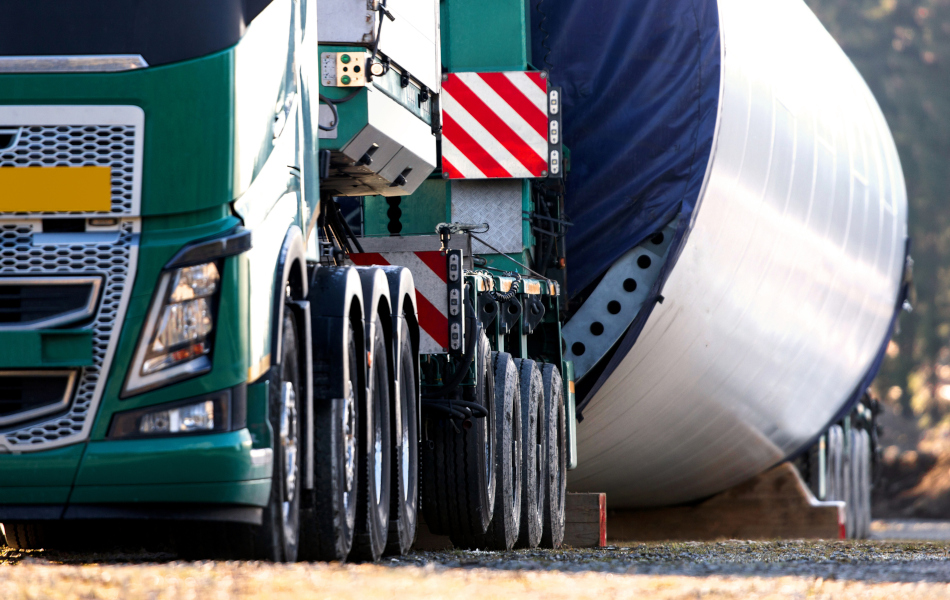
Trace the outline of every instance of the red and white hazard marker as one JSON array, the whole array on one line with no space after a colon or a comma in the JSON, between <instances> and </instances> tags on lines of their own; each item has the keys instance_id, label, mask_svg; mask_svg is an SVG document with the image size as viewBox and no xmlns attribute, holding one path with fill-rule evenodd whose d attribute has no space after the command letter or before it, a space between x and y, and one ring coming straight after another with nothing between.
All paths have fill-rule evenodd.
<instances>
[{"instance_id":1,"label":"red and white hazard marker","mask_svg":"<svg viewBox=\"0 0 950 600\"><path fill-rule=\"evenodd\" d=\"M408 268L412 273L416 291L417 310L420 328L420 354L442 353L449 345L449 334L447 288L448 275L445 255L438 251L414 252L354 253L348 256L354 264L361 266L375 266L394 265Z\"/></svg>"},{"instance_id":2,"label":"red and white hazard marker","mask_svg":"<svg viewBox=\"0 0 950 600\"><path fill-rule=\"evenodd\" d=\"M450 179L524 178L560 176L559 113L556 92L553 100L549 96L548 81L541 72L502 72L498 73L451 73L442 84L442 173Z\"/></svg>"}]
</instances>

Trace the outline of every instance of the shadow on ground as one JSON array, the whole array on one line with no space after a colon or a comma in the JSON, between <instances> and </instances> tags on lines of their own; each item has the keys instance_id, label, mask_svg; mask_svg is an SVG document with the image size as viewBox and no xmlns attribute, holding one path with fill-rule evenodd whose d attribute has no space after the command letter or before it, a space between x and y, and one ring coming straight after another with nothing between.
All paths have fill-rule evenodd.
<instances>
[{"instance_id":1,"label":"shadow on ground","mask_svg":"<svg viewBox=\"0 0 950 600\"><path fill-rule=\"evenodd\" d=\"M645 543L594 549L528 550L505 552L464 551L415 552L403 557L386 557L379 563L385 567L425 567L439 572L448 569L510 571L546 571L566 573L599 573L703 577L712 576L765 577L803 577L866 582L950 582L950 544L937 542L893 542L879 541L857 542L821 542L799 541L764 542L724 541L712 542ZM190 565L164 549L126 547L92 552L44 550L19 551L5 548L0 552L0 564L144 564L171 563L182 566Z\"/></svg>"}]
</instances>

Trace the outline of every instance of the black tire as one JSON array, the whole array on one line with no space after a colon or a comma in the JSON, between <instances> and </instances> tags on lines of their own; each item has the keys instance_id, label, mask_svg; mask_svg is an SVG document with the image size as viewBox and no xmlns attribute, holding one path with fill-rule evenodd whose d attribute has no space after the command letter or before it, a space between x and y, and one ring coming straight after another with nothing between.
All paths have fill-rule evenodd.
<instances>
[{"instance_id":1,"label":"black tire","mask_svg":"<svg viewBox=\"0 0 950 600\"><path fill-rule=\"evenodd\" d=\"M553 365L547 364L542 367L542 375L544 394L544 410L546 422L545 432L547 436L545 463L547 474L545 479L546 493L543 518L544 524L541 542L541 546L547 548L559 548L563 541L565 525L566 484L567 468L567 447L566 414L563 398L563 386L559 370Z\"/></svg>"},{"instance_id":2,"label":"black tire","mask_svg":"<svg viewBox=\"0 0 950 600\"><path fill-rule=\"evenodd\" d=\"M467 548L476 545L475 537L485 533L493 516L496 491L494 460L495 429L494 390L491 362L491 350L486 336L481 333L476 346L476 385L463 388L463 399L483 406L488 414L486 418L476 418L467 423L456 423L449 419L432 417L426 420L427 439L424 443L422 504L426 523L430 531L438 535L448 535L455 543Z\"/></svg>"},{"instance_id":3,"label":"black tire","mask_svg":"<svg viewBox=\"0 0 950 600\"><path fill-rule=\"evenodd\" d=\"M870 535L871 523L873 518L872 511L872 499L873 477L872 473L873 467L873 451L871 435L868 431L861 429L861 435L863 447L862 454L862 469L861 473L862 489L862 512L861 539L867 539Z\"/></svg>"},{"instance_id":4,"label":"black tire","mask_svg":"<svg viewBox=\"0 0 950 600\"><path fill-rule=\"evenodd\" d=\"M3 529L3 536L7 547L18 550L25 550L46 548L49 542L48 525L41 523L26 523L5 523L2 525Z\"/></svg>"},{"instance_id":5,"label":"black tire","mask_svg":"<svg viewBox=\"0 0 950 600\"><path fill-rule=\"evenodd\" d=\"M851 443L849 451L850 458L849 463L850 475L851 509L848 513L852 519L850 531L850 537L854 539L865 539L869 533L870 519L870 453L869 434L864 430L859 428L851 430Z\"/></svg>"},{"instance_id":6,"label":"black tire","mask_svg":"<svg viewBox=\"0 0 950 600\"><path fill-rule=\"evenodd\" d=\"M261 525L230 523L200 523L182 532L175 544L180 556L191 559L247 559L277 562L293 562L297 561L300 536L302 481L300 467L300 452L301 428L299 419L301 397L298 336L294 315L290 307L285 307L282 328L281 358L277 368L280 378L272 383L269 393L269 417L273 435L273 465L270 497L264 508Z\"/></svg>"},{"instance_id":7,"label":"black tire","mask_svg":"<svg viewBox=\"0 0 950 600\"><path fill-rule=\"evenodd\" d=\"M360 383L361 368L353 324L350 320L346 327L348 338L346 350L347 380L343 398L333 398L320 383L329 381L330 360L315 359L314 370L315 392L314 396L315 430L314 451L315 485L312 514L303 523L300 556L306 560L345 561L352 547L356 521L358 486L361 469L359 446L362 438L359 428L361 408L364 401L365 389Z\"/></svg>"},{"instance_id":8,"label":"black tire","mask_svg":"<svg viewBox=\"0 0 950 600\"><path fill-rule=\"evenodd\" d=\"M373 328L373 336L369 343L372 350L370 362L367 366L367 400L359 428L365 440L360 449L363 476L360 481L357 509L356 532L350 558L359 561L377 561L386 547L389 525L392 455L391 426L389 409L391 404L388 365L389 352L380 326L378 322Z\"/></svg>"},{"instance_id":9,"label":"black tire","mask_svg":"<svg viewBox=\"0 0 950 600\"><path fill-rule=\"evenodd\" d=\"M519 372L521 406L522 404L522 510L519 536L516 544L516 548L536 548L540 544L544 525L544 512L546 493L545 477L547 472L545 466L546 446L543 442L546 438L544 431L546 420L544 416L544 391L542 375L535 361L527 359L514 359Z\"/></svg>"},{"instance_id":10,"label":"black tire","mask_svg":"<svg viewBox=\"0 0 950 600\"><path fill-rule=\"evenodd\" d=\"M398 392L398 407L392 406L392 427L394 447L393 471L391 476L392 486L389 532L385 555L407 554L414 541L417 521L419 480L418 431L418 401L416 378L416 358L409 335L408 325L403 317L400 321L399 341L400 349L397 355L395 369L395 388Z\"/></svg>"},{"instance_id":11,"label":"black tire","mask_svg":"<svg viewBox=\"0 0 950 600\"><path fill-rule=\"evenodd\" d=\"M819 438L806 452L793 463L797 469L804 482L814 497L818 500L823 500L821 486L821 465L822 455L827 444L822 444L823 438Z\"/></svg>"},{"instance_id":12,"label":"black tire","mask_svg":"<svg viewBox=\"0 0 950 600\"><path fill-rule=\"evenodd\" d=\"M271 492L268 504L264 507L261 526L237 524L229 527L236 529L234 538L222 554L228 555L234 549L238 556L275 562L296 562L298 554L300 525L300 501L302 485L300 466L300 403L303 392L300 386L299 351L296 323L292 310L285 306L282 328L281 358L278 368L280 378L270 392L269 413L273 435L273 468Z\"/></svg>"},{"instance_id":13,"label":"black tire","mask_svg":"<svg viewBox=\"0 0 950 600\"><path fill-rule=\"evenodd\" d=\"M826 499L830 501L847 501L847 489L844 483L846 470L845 465L844 431L840 425L832 425L827 432L827 459L826 463L827 475L826 479L827 485ZM848 513L846 504L845 517L845 524L847 533Z\"/></svg>"},{"instance_id":14,"label":"black tire","mask_svg":"<svg viewBox=\"0 0 950 600\"><path fill-rule=\"evenodd\" d=\"M511 550L519 535L522 506L522 435L520 389L517 370L510 353L493 353L495 421L496 425L495 463L496 485L494 513L485 535L476 536L476 547L491 550Z\"/></svg>"}]
</instances>

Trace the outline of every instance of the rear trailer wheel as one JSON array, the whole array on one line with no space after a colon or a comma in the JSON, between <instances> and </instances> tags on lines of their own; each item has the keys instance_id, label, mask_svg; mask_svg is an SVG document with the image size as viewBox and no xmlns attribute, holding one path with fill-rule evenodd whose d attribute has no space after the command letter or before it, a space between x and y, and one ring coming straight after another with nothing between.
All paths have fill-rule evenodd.
<instances>
[{"instance_id":1,"label":"rear trailer wheel","mask_svg":"<svg viewBox=\"0 0 950 600\"><path fill-rule=\"evenodd\" d=\"M846 537L849 539L855 539L856 504L856 493L854 478L854 473L855 441L854 430L852 429L846 431L843 437L844 443L841 466L841 482L842 498L846 503Z\"/></svg>"},{"instance_id":2,"label":"rear trailer wheel","mask_svg":"<svg viewBox=\"0 0 950 600\"><path fill-rule=\"evenodd\" d=\"M545 459L547 452L543 442L546 438L544 431L546 420L544 416L544 392L542 375L535 361L527 359L513 359L519 373L520 396L522 411L522 508L519 536L515 546L519 548L536 548L540 543L544 525L544 512L546 493L545 478L546 474Z\"/></svg>"},{"instance_id":3,"label":"rear trailer wheel","mask_svg":"<svg viewBox=\"0 0 950 600\"><path fill-rule=\"evenodd\" d=\"M543 516L544 526L540 545L546 548L559 548L563 541L565 525L565 514L567 463L566 414L563 399L562 380L559 371L554 365L547 364L542 367L542 375L544 394L544 414L546 422L545 430L547 455L544 462L547 472L545 477L546 493Z\"/></svg>"},{"instance_id":4,"label":"rear trailer wheel","mask_svg":"<svg viewBox=\"0 0 950 600\"><path fill-rule=\"evenodd\" d=\"M393 483L388 539L385 554L406 554L414 541L417 521L419 477L418 438L418 402L416 381L415 358L406 321L402 317L399 328L399 349L395 371L397 396L392 411L394 458L391 479Z\"/></svg>"},{"instance_id":5,"label":"rear trailer wheel","mask_svg":"<svg viewBox=\"0 0 950 600\"><path fill-rule=\"evenodd\" d=\"M827 459L826 463L827 473L826 481L827 487L826 500L833 501L846 501L845 518L845 528L847 536L847 524L849 520L846 490L844 482L844 453L845 453L843 428L839 425L832 425L827 432Z\"/></svg>"},{"instance_id":6,"label":"rear trailer wheel","mask_svg":"<svg viewBox=\"0 0 950 600\"><path fill-rule=\"evenodd\" d=\"M520 391L517 371L510 353L492 353L494 377L494 400L496 435L495 454L496 489L493 516L485 535L476 536L476 547L491 550L510 550L518 538L522 506L522 479L521 475L522 433Z\"/></svg>"},{"instance_id":7,"label":"rear trailer wheel","mask_svg":"<svg viewBox=\"0 0 950 600\"><path fill-rule=\"evenodd\" d=\"M438 535L448 535L457 545L470 548L476 544L475 536L484 534L493 516L496 488L494 464L495 425L494 388L491 364L491 352L487 337L482 332L477 340L475 348L476 385L463 387L463 399L483 407L488 416L461 421L429 414L425 422L426 439L424 443L422 503L425 519L430 531Z\"/></svg>"},{"instance_id":8,"label":"rear trailer wheel","mask_svg":"<svg viewBox=\"0 0 950 600\"><path fill-rule=\"evenodd\" d=\"M870 460L869 451L870 447L868 433L862 429L852 429L852 446L850 456L852 510L853 523L851 533L853 538L862 539L867 538L870 518L870 476L869 472Z\"/></svg>"},{"instance_id":9,"label":"rear trailer wheel","mask_svg":"<svg viewBox=\"0 0 950 600\"><path fill-rule=\"evenodd\" d=\"M872 441L870 432L862 429L861 432L864 446L864 450L862 454L863 466L862 472L863 482L863 495L864 505L862 538L866 539L870 536L871 522L873 517L872 512L873 468L872 469L874 447Z\"/></svg>"},{"instance_id":10,"label":"rear trailer wheel","mask_svg":"<svg viewBox=\"0 0 950 600\"><path fill-rule=\"evenodd\" d=\"M345 347L340 339L340 349L345 348L347 370L343 398L332 398L322 394L315 394L314 404L315 422L315 445L314 452L315 484L312 518L303 521L301 557L309 560L344 561L352 548L355 529L357 502L357 491L360 473L359 446L362 439L359 429L361 405L365 391L360 386L360 368L354 328L351 321L346 326L347 337ZM329 380L329 360L316 360L314 366L314 382Z\"/></svg>"},{"instance_id":11,"label":"rear trailer wheel","mask_svg":"<svg viewBox=\"0 0 950 600\"><path fill-rule=\"evenodd\" d=\"M373 350L368 357L367 374L367 401L359 429L365 437L365 443L361 445L361 462L363 469L363 476L360 481L357 508L356 532L351 556L354 560L377 561L386 547L389 524L390 500L390 480L392 465L391 450L390 397L388 365L388 353L381 327L377 324L373 329L373 335L370 346Z\"/></svg>"}]
</instances>

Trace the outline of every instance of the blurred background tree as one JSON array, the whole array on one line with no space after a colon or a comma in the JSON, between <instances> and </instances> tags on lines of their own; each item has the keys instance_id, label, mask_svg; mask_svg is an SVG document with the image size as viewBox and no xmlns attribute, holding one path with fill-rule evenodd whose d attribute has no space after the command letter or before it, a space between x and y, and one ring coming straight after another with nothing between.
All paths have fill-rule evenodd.
<instances>
[{"instance_id":1,"label":"blurred background tree","mask_svg":"<svg viewBox=\"0 0 950 600\"><path fill-rule=\"evenodd\" d=\"M915 418L922 429L950 425L950 196L950 0L805 0L855 64L878 99L897 142L907 184L916 294L914 312L901 316L901 329L888 349L888 357L875 384L877 393L905 416Z\"/></svg>"}]
</instances>

